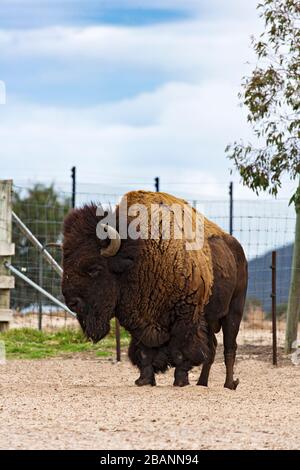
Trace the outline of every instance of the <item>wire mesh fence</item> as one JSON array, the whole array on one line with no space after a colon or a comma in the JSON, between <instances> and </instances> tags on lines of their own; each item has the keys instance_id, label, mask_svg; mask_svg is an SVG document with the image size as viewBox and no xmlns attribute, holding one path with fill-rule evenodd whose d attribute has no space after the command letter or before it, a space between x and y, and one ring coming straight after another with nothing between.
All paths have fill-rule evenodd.
<instances>
[{"instance_id":1,"label":"wire mesh fence","mask_svg":"<svg viewBox=\"0 0 300 470\"><path fill-rule=\"evenodd\" d=\"M240 241L245 251L249 264L249 281L245 311L239 337L239 341L245 344L252 344L264 346L270 345L272 341L272 324L271 319L272 297L272 272L271 267L273 250L277 250L277 320L278 342L279 346L284 346L286 316L292 267L293 245L295 234L295 223L296 217L294 207L289 205L289 200L238 200L234 204L233 235ZM199 208L209 218L226 230L229 228L229 206L228 201L202 201Z\"/></svg>"},{"instance_id":2,"label":"wire mesh fence","mask_svg":"<svg viewBox=\"0 0 300 470\"><path fill-rule=\"evenodd\" d=\"M15 188L13 202L13 210L40 242L52 255L57 262L61 264L61 251L54 247L49 246L50 243L57 243L62 241L62 222L70 207L70 198L55 191L53 187L47 188L37 184L33 189ZM15 313L14 318L15 326L38 327L40 314L42 311L44 327L54 327L67 326L70 322L65 312L60 311L50 302L46 300L36 291L22 280L16 278L16 284L11 297L11 303ZM13 240L16 247L16 251L13 261L14 266L31 279L63 302L60 285L60 277L43 259L41 255L20 230L19 226L13 220Z\"/></svg>"},{"instance_id":3,"label":"wire mesh fence","mask_svg":"<svg viewBox=\"0 0 300 470\"><path fill-rule=\"evenodd\" d=\"M288 200L275 200L243 201L239 200L234 203L233 233L243 246L249 262L249 284L244 317L239 338L239 343L268 346L272 343L271 306L272 280L271 265L272 250L277 250L277 293L278 343L281 347L284 341L285 323L291 273L294 233L295 235L295 215L294 208L288 204ZM68 192L57 191L52 187L46 189L38 185L34 189L15 188L14 203L13 209L44 246L50 243L62 241L62 225L64 217L71 207L71 198ZM39 322L39 315L42 311L42 327L50 329L77 325L75 320L70 317L27 285L22 280L16 279L16 287L12 293L12 307L15 313L13 326L38 328ZM41 257L15 224L13 224L13 240L16 245L16 254L13 260L13 265L59 299L63 300L60 287L60 277ZM230 219L228 198L222 200L190 200L189 202L207 217L228 231ZM110 204L114 206L120 198L120 194L94 194L80 192L77 196L77 205L92 201L106 205ZM54 247L47 248L57 261L61 263L61 252Z\"/></svg>"}]
</instances>

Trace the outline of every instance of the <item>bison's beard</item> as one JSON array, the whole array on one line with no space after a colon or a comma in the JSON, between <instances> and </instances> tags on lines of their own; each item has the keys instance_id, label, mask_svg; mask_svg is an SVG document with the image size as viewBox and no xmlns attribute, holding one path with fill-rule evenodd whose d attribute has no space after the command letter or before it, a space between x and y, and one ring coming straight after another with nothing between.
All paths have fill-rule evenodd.
<instances>
[{"instance_id":1,"label":"bison's beard","mask_svg":"<svg viewBox=\"0 0 300 470\"><path fill-rule=\"evenodd\" d=\"M85 335L88 339L92 340L93 343L97 343L109 333L110 329L110 322L111 316L106 314L100 313L94 309L88 308L85 315L77 315L80 325Z\"/></svg>"}]
</instances>

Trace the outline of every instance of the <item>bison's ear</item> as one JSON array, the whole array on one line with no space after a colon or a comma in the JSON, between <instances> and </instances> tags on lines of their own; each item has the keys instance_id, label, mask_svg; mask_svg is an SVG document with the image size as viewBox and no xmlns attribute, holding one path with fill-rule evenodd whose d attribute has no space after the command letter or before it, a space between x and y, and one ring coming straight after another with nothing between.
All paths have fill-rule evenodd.
<instances>
[{"instance_id":1,"label":"bison's ear","mask_svg":"<svg viewBox=\"0 0 300 470\"><path fill-rule=\"evenodd\" d=\"M133 259L129 258L125 258L118 256L110 258L110 265L111 271L117 274L123 273L124 272L132 267L134 263Z\"/></svg>"}]
</instances>

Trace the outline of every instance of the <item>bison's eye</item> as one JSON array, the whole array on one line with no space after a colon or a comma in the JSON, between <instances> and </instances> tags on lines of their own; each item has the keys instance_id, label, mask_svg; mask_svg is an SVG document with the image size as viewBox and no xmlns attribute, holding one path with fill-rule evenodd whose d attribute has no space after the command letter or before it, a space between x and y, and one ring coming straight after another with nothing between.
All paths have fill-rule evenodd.
<instances>
[{"instance_id":1,"label":"bison's eye","mask_svg":"<svg viewBox=\"0 0 300 470\"><path fill-rule=\"evenodd\" d=\"M89 267L86 271L88 275L92 278L94 278L98 276L101 272L103 269L103 267L101 266L91 266L93 267Z\"/></svg>"}]
</instances>

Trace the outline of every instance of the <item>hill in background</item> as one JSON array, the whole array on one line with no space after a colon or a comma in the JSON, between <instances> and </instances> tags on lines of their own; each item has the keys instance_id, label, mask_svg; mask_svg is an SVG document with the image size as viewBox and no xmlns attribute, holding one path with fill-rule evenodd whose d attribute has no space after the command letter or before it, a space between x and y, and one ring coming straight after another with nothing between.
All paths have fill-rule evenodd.
<instances>
[{"instance_id":1,"label":"hill in background","mask_svg":"<svg viewBox=\"0 0 300 470\"><path fill-rule=\"evenodd\" d=\"M272 251L270 251L265 254L249 261L249 275L248 300L259 300L262 305L265 312L270 312L271 308L271 303L272 275L270 267L272 263ZM277 249L277 305L288 304L289 289L291 277L291 271L293 251L293 245L290 244Z\"/></svg>"}]
</instances>

